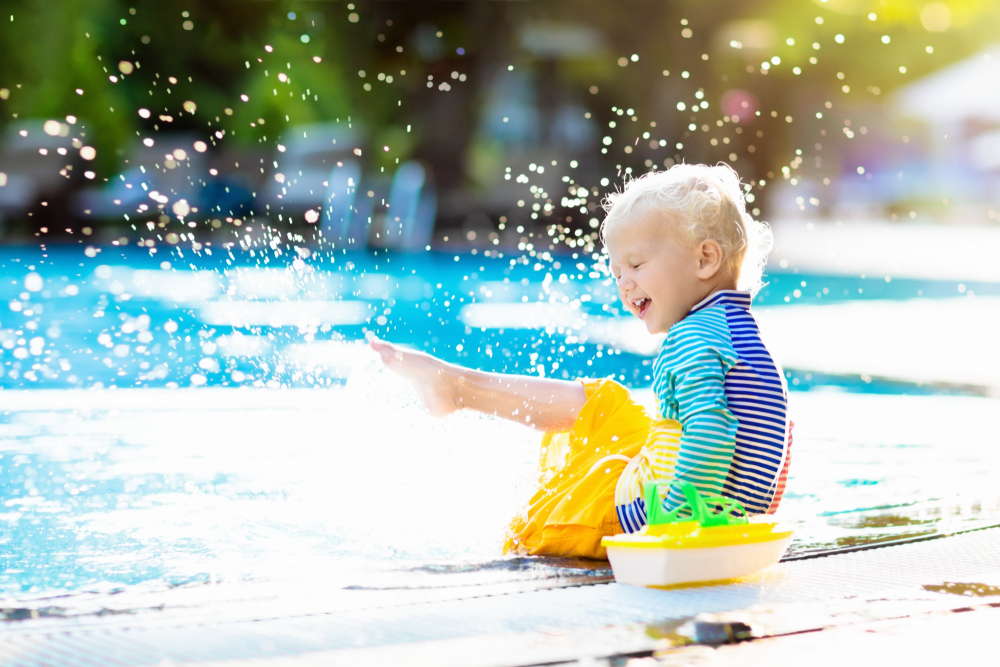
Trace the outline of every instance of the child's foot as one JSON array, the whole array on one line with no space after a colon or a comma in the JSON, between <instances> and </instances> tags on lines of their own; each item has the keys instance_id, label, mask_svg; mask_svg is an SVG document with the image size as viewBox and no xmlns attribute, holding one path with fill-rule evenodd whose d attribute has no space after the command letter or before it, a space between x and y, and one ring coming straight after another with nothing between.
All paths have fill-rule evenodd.
<instances>
[{"instance_id":1,"label":"child's foot","mask_svg":"<svg viewBox=\"0 0 1000 667\"><path fill-rule=\"evenodd\" d=\"M402 349L372 336L369 340L370 347L379 354L384 364L391 370L412 382L421 400L432 416L443 417L457 410L454 392L453 376L448 372L449 364L423 352Z\"/></svg>"}]
</instances>

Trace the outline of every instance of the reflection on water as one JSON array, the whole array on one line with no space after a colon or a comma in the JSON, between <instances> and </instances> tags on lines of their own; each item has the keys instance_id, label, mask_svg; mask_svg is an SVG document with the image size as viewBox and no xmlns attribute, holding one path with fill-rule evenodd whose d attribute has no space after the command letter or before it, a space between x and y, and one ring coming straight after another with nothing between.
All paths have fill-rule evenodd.
<instances>
[{"instance_id":1,"label":"reflection on water","mask_svg":"<svg viewBox=\"0 0 1000 667\"><path fill-rule=\"evenodd\" d=\"M2 457L3 532L7 561L0 582L5 593L99 588L104 590L156 580L176 585L197 581L285 578L310 569L328 570L341 557L389 561L422 558L494 557L509 507L512 489L533 461L533 434L502 423L476 429L479 419L467 414L448 422L431 422L413 404L385 419L390 397L369 395L362 384L349 392L230 393L170 396L165 392L144 393L141 406L113 409L117 396L103 395L105 405L82 409L8 413Z\"/></svg>"},{"instance_id":2,"label":"reflection on water","mask_svg":"<svg viewBox=\"0 0 1000 667\"><path fill-rule=\"evenodd\" d=\"M948 593L973 597L987 597L1000 595L1000 587L981 583L953 582L945 582L938 585L924 585L923 589L934 592Z\"/></svg>"},{"instance_id":3,"label":"reflection on water","mask_svg":"<svg viewBox=\"0 0 1000 667\"><path fill-rule=\"evenodd\" d=\"M792 478L780 513L799 526L792 550L801 555L830 548L855 547L1000 524L1000 499L993 472L1000 461L996 432L983 428L998 407L995 399L937 396L884 396L864 398L822 393L792 393L791 404L796 427L792 458Z\"/></svg>"},{"instance_id":4,"label":"reflection on water","mask_svg":"<svg viewBox=\"0 0 1000 667\"><path fill-rule=\"evenodd\" d=\"M430 590L518 581L549 585L608 579L604 564L551 559L498 559L503 527L528 492L537 454L538 434L520 426L464 413L439 422L424 415L407 386L373 364L356 372L343 389L258 391L230 389L5 392L0 397L4 439L0 447L0 488L5 499L0 521L5 564L0 579L5 617L52 616L175 607L200 608L223 599L281 599L292 589L317 597L320 591ZM794 554L1000 522L993 470L1000 451L977 427L998 409L995 400L965 397L904 397L809 393L792 395L796 426L791 480L780 514L797 529Z\"/></svg>"},{"instance_id":5,"label":"reflection on water","mask_svg":"<svg viewBox=\"0 0 1000 667\"><path fill-rule=\"evenodd\" d=\"M543 557L514 557L485 561L451 562L431 562L412 567L398 569L396 573L410 575L396 582L390 581L383 575L379 577L375 585L351 585L344 588L351 590L404 590L454 588L512 579L520 582L541 581L552 584L567 585L586 583L590 584L613 580L613 575L609 562L576 558ZM428 577L423 575L446 575L435 577Z\"/></svg>"},{"instance_id":6,"label":"reflection on water","mask_svg":"<svg viewBox=\"0 0 1000 667\"><path fill-rule=\"evenodd\" d=\"M308 261L273 261L266 265L240 249L198 257L156 256L130 247L104 248L100 254L87 257L74 247L0 249L0 300L10 312L0 313L0 386L11 389L212 386L324 387L342 383L356 364L355 344L367 330L460 363L494 371L540 374L562 378L614 376L629 386L644 387L651 383L651 361L660 341L618 307L617 294L607 277L577 257L556 254L527 261L502 255L381 254L353 251L343 255L312 254ZM945 345L919 357L934 368L951 370L927 385L894 383L876 376L905 377L915 368L910 356L893 361L880 358L861 383L853 365L840 363L829 373L818 372L838 358L879 355L858 341L818 342L816 329L829 330L824 309L806 311L785 306L871 299L901 300L924 294L918 329L957 312L987 313L997 284L976 285L977 300L957 303L939 297L957 295L955 284L944 281L867 281L846 276L816 276L779 272L767 275L768 286L756 297L755 306L763 324L793 320L797 326L778 326L769 342L777 355L786 359L789 385L800 390L832 386L871 393L940 393L940 383L961 370L949 393L983 393L983 387L967 386L977 374L946 354ZM863 319L868 311L836 310L839 323Z\"/></svg>"},{"instance_id":7,"label":"reflection on water","mask_svg":"<svg viewBox=\"0 0 1000 667\"><path fill-rule=\"evenodd\" d=\"M858 520L845 522L844 526L859 528L892 528L902 526L920 525L934 522L930 519L921 520L910 516L901 516L894 514L886 514L880 515L864 517Z\"/></svg>"},{"instance_id":8,"label":"reflection on water","mask_svg":"<svg viewBox=\"0 0 1000 667\"><path fill-rule=\"evenodd\" d=\"M465 413L437 422L424 414L410 388L380 367L359 343L365 327L456 361L493 370L617 378L640 388L648 383L648 341L632 340L601 277L551 263L525 264L502 258L353 255L331 270L241 267L224 257L187 272L107 251L70 272L69 251L0 256L11 278L0 290L11 312L0 320L4 392L0 393L0 613L10 619L166 609L217 609L251 599L325 610L336 591L444 591L460 586L551 585L608 579L607 565L548 559L502 559L498 555L506 523L530 490L540 436L520 426ZM981 428L997 414L997 400L955 396L879 396L817 391L816 377L805 374L811 392L793 392L790 404L796 427L790 480L780 515L797 529L792 553L862 545L1000 523L1000 504L990 472L1000 463L998 436ZM525 321L495 319L507 310L467 310L469 304L530 305L538 300L568 319L542 329L517 328ZM784 303L783 293L799 284L774 275L762 304ZM849 390L872 391L873 385L855 380Z\"/></svg>"}]
</instances>

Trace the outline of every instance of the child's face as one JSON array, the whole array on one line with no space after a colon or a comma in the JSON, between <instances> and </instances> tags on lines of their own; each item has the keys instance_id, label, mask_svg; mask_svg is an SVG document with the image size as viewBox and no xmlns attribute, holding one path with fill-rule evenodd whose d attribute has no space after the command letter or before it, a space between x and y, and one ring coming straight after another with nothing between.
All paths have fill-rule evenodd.
<instances>
[{"instance_id":1,"label":"child's face","mask_svg":"<svg viewBox=\"0 0 1000 667\"><path fill-rule=\"evenodd\" d=\"M646 213L620 223L606 235L605 246L609 255L611 272L617 281L620 298L626 309L643 321L650 333L663 333L687 315L690 309L704 297L703 264L698 248L690 246L674 231L669 221L654 213Z\"/></svg>"}]
</instances>

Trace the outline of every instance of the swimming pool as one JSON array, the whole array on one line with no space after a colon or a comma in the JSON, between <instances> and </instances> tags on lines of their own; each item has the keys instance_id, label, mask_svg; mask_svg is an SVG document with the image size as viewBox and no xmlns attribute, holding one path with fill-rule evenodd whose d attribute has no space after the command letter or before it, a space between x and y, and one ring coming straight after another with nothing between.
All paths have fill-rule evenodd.
<instances>
[{"instance_id":1,"label":"swimming pool","mask_svg":"<svg viewBox=\"0 0 1000 667\"><path fill-rule=\"evenodd\" d=\"M530 489L539 436L524 427L467 413L436 422L423 414L409 388L377 364L360 343L365 328L456 361L489 369L569 377L616 375L648 402L648 368L656 343L616 311L611 285L567 254L545 262L464 254L389 255L358 253L337 257L331 270L319 262L269 268L246 256L165 260L110 247L91 259L74 248L4 250L2 294L10 310L0 321L3 350L0 537L4 560L0 583L5 608L40 610L50 616L150 608L203 609L286 590L315 591L362 585L415 586L426 573L456 567L488 581L516 575L495 564L505 523ZM922 386L809 373L804 367L790 403L797 425L792 474L782 513L798 526L798 553L1000 522L995 480L997 436L983 429L997 412L998 400L953 387ZM955 285L925 281L878 281L787 273L772 273L759 305L779 309L789 302L850 302L954 295ZM974 285L986 297L995 285Z\"/></svg>"},{"instance_id":2,"label":"swimming pool","mask_svg":"<svg viewBox=\"0 0 1000 667\"><path fill-rule=\"evenodd\" d=\"M9 313L0 319L0 355L4 368L0 388L66 388L228 386L312 387L341 384L360 360L356 347L366 331L431 352L447 360L502 372L543 374L561 378L614 376L629 386L647 387L658 340L618 308L616 290L604 274L595 271L591 259L575 254L541 257L442 253L396 254L360 251L312 255L312 261L252 255L237 248L211 255L175 254L164 260L138 248L110 247L85 255L78 247L58 246L49 249L25 248L0 250L0 300L7 301ZM1000 295L1000 283L968 283L814 275L789 271L766 274L767 284L754 301L757 310L794 306L914 299L930 300L975 293L979 298ZM805 381L802 386L839 384L850 390L880 391L881 385L830 378ZM884 391L913 393L926 390L889 386Z\"/></svg>"}]
</instances>

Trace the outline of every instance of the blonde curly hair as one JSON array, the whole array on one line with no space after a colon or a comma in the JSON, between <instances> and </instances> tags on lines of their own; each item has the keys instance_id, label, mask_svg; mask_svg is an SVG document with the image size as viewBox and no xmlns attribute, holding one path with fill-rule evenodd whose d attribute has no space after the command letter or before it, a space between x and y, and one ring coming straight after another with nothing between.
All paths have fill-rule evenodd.
<instances>
[{"instance_id":1,"label":"blonde curly hair","mask_svg":"<svg viewBox=\"0 0 1000 667\"><path fill-rule=\"evenodd\" d=\"M710 239L720 243L727 272L736 280L738 289L750 291L754 296L763 285L762 276L768 255L773 246L773 235L768 223L755 220L747 213L743 189L738 174L728 165L678 164L664 171L648 173L626 182L624 188L608 195L602 205L607 213L601 228L602 241L610 228L635 215L655 211L664 213L664 221L672 223L685 240L694 245Z\"/></svg>"}]
</instances>

